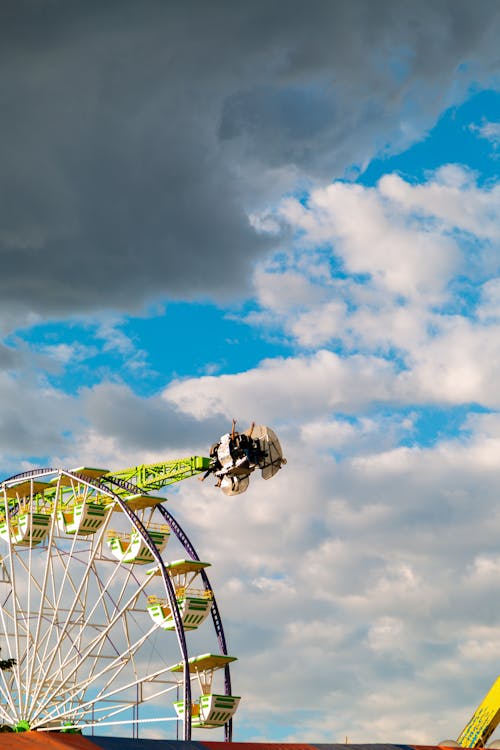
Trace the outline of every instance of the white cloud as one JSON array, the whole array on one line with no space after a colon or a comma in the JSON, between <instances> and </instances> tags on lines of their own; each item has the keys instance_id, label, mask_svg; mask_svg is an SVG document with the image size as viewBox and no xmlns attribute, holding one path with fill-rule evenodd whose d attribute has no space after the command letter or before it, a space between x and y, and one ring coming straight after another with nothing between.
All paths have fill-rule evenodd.
<instances>
[{"instance_id":1,"label":"white cloud","mask_svg":"<svg viewBox=\"0 0 500 750\"><path fill-rule=\"evenodd\" d=\"M397 618L384 616L378 619L370 626L367 639L371 650L380 653L389 652L389 654L393 654L402 647L403 623Z\"/></svg>"},{"instance_id":2,"label":"white cloud","mask_svg":"<svg viewBox=\"0 0 500 750\"><path fill-rule=\"evenodd\" d=\"M500 557L497 556L491 557L480 555L474 559L472 567L470 571L470 580L476 585L491 585L495 586L499 578L500 570Z\"/></svg>"},{"instance_id":3,"label":"white cloud","mask_svg":"<svg viewBox=\"0 0 500 750\"><path fill-rule=\"evenodd\" d=\"M389 400L405 403L478 403L494 409L500 405L500 352L498 324L498 261L491 250L500 235L499 185L479 186L476 175L457 165L446 165L417 186L394 174L384 176L374 189L340 182L313 190L306 204L290 197L283 202L278 213L298 235L296 245L270 273L263 267L254 279L262 306L260 324L265 324L267 312L280 322L285 333L304 349L333 346L342 352L340 368L350 372L358 391L363 390L360 361L350 358L350 352L377 358L376 370L382 372L384 358L389 365L384 380ZM280 294L281 306L261 292L271 286L280 290L279 277L293 279L290 295ZM372 401L385 401L384 389L374 379L365 396ZM301 273L308 293L300 305L292 304ZM308 258L314 268L317 259L323 273L315 279L305 266ZM338 402L326 401L327 406L349 408L341 397ZM335 261L328 275L325 270L328 259ZM310 398L303 401L314 410ZM396 372L394 362L399 361L400 371ZM343 274L336 272L340 260ZM292 359L285 366L292 372Z\"/></svg>"},{"instance_id":4,"label":"white cloud","mask_svg":"<svg viewBox=\"0 0 500 750\"><path fill-rule=\"evenodd\" d=\"M293 418L312 420L334 411L353 412L374 404L445 404L478 403L490 408L500 408L500 350L497 326L481 328L466 318L459 316L443 316L438 330L417 346L418 333L406 343L413 348L406 354L405 368L399 369L396 362L389 357L362 355L341 356L325 349L310 355L263 361L258 367L234 375L210 376L173 382L163 392L163 399L197 418L206 418L213 413L225 414L228 419L236 415L240 420L281 422Z\"/></svg>"},{"instance_id":5,"label":"white cloud","mask_svg":"<svg viewBox=\"0 0 500 750\"><path fill-rule=\"evenodd\" d=\"M479 319L487 322L492 321L497 322L500 318L500 278L494 278L482 284L480 302L477 309L477 314Z\"/></svg>"},{"instance_id":6,"label":"white cloud","mask_svg":"<svg viewBox=\"0 0 500 750\"><path fill-rule=\"evenodd\" d=\"M409 371L403 376L407 380L408 388L415 391L417 399L433 400L451 403L476 402L492 408L500 407L500 365L499 326L481 326L462 316L442 316L437 323L437 328L422 346L413 350L408 358Z\"/></svg>"},{"instance_id":7,"label":"white cloud","mask_svg":"<svg viewBox=\"0 0 500 750\"><path fill-rule=\"evenodd\" d=\"M320 420L304 423L301 425L301 433L303 441L318 448L337 448L352 442L360 430L359 426L349 422L334 419L332 420ZM366 425L365 430L369 431L370 427Z\"/></svg>"},{"instance_id":8,"label":"white cloud","mask_svg":"<svg viewBox=\"0 0 500 750\"><path fill-rule=\"evenodd\" d=\"M299 315L295 323L290 326L291 330L295 337L303 346L314 348L325 344L336 338L343 339L345 335L345 331L347 323L347 307L342 301L332 300L321 307L317 306L301 315Z\"/></svg>"},{"instance_id":9,"label":"white cloud","mask_svg":"<svg viewBox=\"0 0 500 750\"><path fill-rule=\"evenodd\" d=\"M306 206L293 199L288 199L282 203L281 214L286 222L302 233L301 240L312 246L329 244L349 274L369 274L371 282L391 295L400 295L412 299L423 296L434 302L442 298L445 286L458 265L458 252L454 241L432 226L417 223L411 213L401 211L400 197L395 189L392 194L384 192L383 180L376 189L338 182L313 191Z\"/></svg>"},{"instance_id":10,"label":"white cloud","mask_svg":"<svg viewBox=\"0 0 500 750\"><path fill-rule=\"evenodd\" d=\"M484 121L479 125L471 125L470 129L481 137L491 142L496 149L500 143L500 122L488 121Z\"/></svg>"},{"instance_id":11,"label":"white cloud","mask_svg":"<svg viewBox=\"0 0 500 750\"><path fill-rule=\"evenodd\" d=\"M256 270L255 281L258 297L260 305L276 314L286 314L292 309L308 308L318 300L318 293L322 295L321 291L302 274L295 271L267 272Z\"/></svg>"},{"instance_id":12,"label":"white cloud","mask_svg":"<svg viewBox=\"0 0 500 750\"><path fill-rule=\"evenodd\" d=\"M459 649L461 656L465 659L475 662L482 662L488 664L498 663L500 660L500 637L497 626L477 625L468 628L465 634L466 640L461 644Z\"/></svg>"},{"instance_id":13,"label":"white cloud","mask_svg":"<svg viewBox=\"0 0 500 750\"><path fill-rule=\"evenodd\" d=\"M452 230L470 233L485 240L497 241L500 236L500 186L478 187L475 180L476 176L458 165L448 165L439 169L425 184L410 184L396 174L382 176L379 185L380 194L387 198L402 210L406 216L417 215L432 221L443 232Z\"/></svg>"},{"instance_id":14,"label":"white cloud","mask_svg":"<svg viewBox=\"0 0 500 750\"><path fill-rule=\"evenodd\" d=\"M211 376L174 382L163 391L163 398L180 409L199 418L203 418L215 412L226 414L228 418L235 415L244 420L263 422L311 417L334 409L349 411L355 406L375 400L388 400L394 397L395 372L393 364L377 357L355 356L345 359L332 352L322 350L309 357L292 357L285 359L264 360L258 368L234 375Z\"/></svg>"}]
</instances>

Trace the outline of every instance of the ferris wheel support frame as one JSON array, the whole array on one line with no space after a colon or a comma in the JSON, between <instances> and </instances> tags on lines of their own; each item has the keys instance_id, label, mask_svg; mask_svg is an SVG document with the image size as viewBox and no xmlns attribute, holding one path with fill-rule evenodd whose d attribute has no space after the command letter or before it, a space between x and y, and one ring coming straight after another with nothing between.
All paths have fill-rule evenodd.
<instances>
[{"instance_id":1,"label":"ferris wheel support frame","mask_svg":"<svg viewBox=\"0 0 500 750\"><path fill-rule=\"evenodd\" d=\"M184 531L178 523L168 511L162 506L158 506L158 509L169 525L192 559L200 561L200 559L195 549ZM219 610L214 595L213 599L211 612L214 626L222 653L228 655L225 637ZM231 695L231 681L229 663L224 666L224 673L225 691L226 695ZM225 741L232 742L232 735L233 722L232 717L225 726ZM200 573L206 590L212 590L210 582L205 570L201 569Z\"/></svg>"},{"instance_id":2,"label":"ferris wheel support frame","mask_svg":"<svg viewBox=\"0 0 500 750\"><path fill-rule=\"evenodd\" d=\"M159 503L156 507L192 560L201 560L186 533L176 520L163 505ZM221 651L224 655L228 655L226 641L221 618L215 597L213 595L211 611L214 626ZM113 475L109 475L104 478L104 482L113 485L132 494L141 488L141 483L135 484ZM229 663L224 668L224 682L226 695L231 695L231 680ZM232 742L233 726L232 717L224 727L224 739L228 742ZM202 569L200 573L205 589L213 592L207 573ZM189 720L190 729L191 733L191 695L189 701L189 709L185 711L185 724ZM188 678L184 677L184 685L189 681L189 667L188 662L184 660L184 675L188 674ZM181 617L179 612L180 627L184 635ZM178 605L174 594L175 605L178 612ZM187 706L186 699L184 705Z\"/></svg>"}]
</instances>

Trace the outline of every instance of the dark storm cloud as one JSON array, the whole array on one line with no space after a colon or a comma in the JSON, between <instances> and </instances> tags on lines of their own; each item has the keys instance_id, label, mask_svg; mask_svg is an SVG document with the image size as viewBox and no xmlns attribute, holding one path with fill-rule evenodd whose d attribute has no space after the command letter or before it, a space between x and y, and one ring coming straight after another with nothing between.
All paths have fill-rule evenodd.
<instances>
[{"instance_id":1,"label":"dark storm cloud","mask_svg":"<svg viewBox=\"0 0 500 750\"><path fill-rule=\"evenodd\" d=\"M11 370L21 366L24 362L25 358L23 354L15 350L0 343L0 370Z\"/></svg>"},{"instance_id":2,"label":"dark storm cloud","mask_svg":"<svg viewBox=\"0 0 500 750\"><path fill-rule=\"evenodd\" d=\"M76 425L76 408L71 398L56 392L44 383L38 384L24 372L21 376L11 377L8 373L0 372L0 400L1 406L0 429L0 453L2 457L2 477L21 470L19 461L22 457L31 456L36 457L62 452L67 445L69 430ZM11 465L13 470L9 471Z\"/></svg>"},{"instance_id":3,"label":"dark storm cloud","mask_svg":"<svg viewBox=\"0 0 500 750\"><path fill-rule=\"evenodd\" d=\"M494 1L442 0L417 3L401 0L327 0L308 3L296 0L145 2L17 0L0 6L0 94L2 105L0 156L0 298L10 314L26 311L57 315L109 308L135 310L155 296L186 298L235 294L243 290L251 265L268 247L249 225L247 214L293 186L292 176L331 179L353 162L361 163L386 144L404 145L407 118L410 112L415 133L429 125L460 85L496 70L500 8Z\"/></svg>"}]
</instances>

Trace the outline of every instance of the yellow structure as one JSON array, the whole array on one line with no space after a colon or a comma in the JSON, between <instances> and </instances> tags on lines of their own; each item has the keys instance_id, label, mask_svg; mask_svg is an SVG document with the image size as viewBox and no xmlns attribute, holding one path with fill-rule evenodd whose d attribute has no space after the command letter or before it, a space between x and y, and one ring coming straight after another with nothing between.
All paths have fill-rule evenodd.
<instances>
[{"instance_id":1,"label":"yellow structure","mask_svg":"<svg viewBox=\"0 0 500 750\"><path fill-rule=\"evenodd\" d=\"M496 728L500 721L500 677L498 677L474 713L472 717L461 733L457 740L458 745L465 748L473 748L484 747Z\"/></svg>"}]
</instances>

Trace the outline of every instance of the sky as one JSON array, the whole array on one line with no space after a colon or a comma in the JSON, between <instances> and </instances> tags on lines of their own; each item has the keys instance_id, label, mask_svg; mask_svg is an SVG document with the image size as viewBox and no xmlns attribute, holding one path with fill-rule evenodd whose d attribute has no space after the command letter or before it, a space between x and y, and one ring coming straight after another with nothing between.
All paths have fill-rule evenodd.
<instances>
[{"instance_id":1,"label":"sky","mask_svg":"<svg viewBox=\"0 0 500 750\"><path fill-rule=\"evenodd\" d=\"M37 466L105 466L111 469L206 452L235 418L243 430L253 421L270 425L280 437L288 465L269 483L255 476L247 494L227 499L208 482L187 481L170 495L169 509L185 527L203 560L207 558L231 653L239 658L232 671L234 688L243 698L234 726L237 740L392 742L432 743L457 736L500 671L500 107L500 5L491 0L310 0L186 0L182 1L4 0L0 5L0 335L0 453L3 478Z\"/></svg>"}]
</instances>

